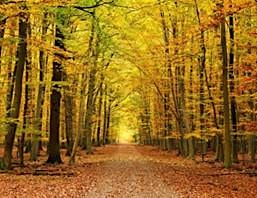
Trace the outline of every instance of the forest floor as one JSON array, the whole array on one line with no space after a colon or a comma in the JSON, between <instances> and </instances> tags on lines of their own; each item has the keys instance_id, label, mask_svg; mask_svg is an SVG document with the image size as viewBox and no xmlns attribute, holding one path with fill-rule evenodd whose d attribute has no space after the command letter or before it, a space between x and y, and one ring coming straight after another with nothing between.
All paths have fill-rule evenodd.
<instances>
[{"instance_id":1,"label":"forest floor","mask_svg":"<svg viewBox=\"0 0 257 198\"><path fill-rule=\"evenodd\" d=\"M220 163L212 163L195 161L178 157L175 153L171 153L160 151L156 148L148 146L130 145L111 145L94 149L94 155L86 155L83 150L78 153L76 164L71 166L67 162L69 157L62 156L64 163L60 165L45 165L46 156L41 156L39 161L34 163L30 162L22 169L17 167L8 173L0 173L0 198L20 198L24 197L29 198L45 197L49 198L56 197L83 198L151 198L190 197L225 197L252 198L257 197L257 183L256 166L251 168L245 169L241 164L229 170L223 168ZM243 167L242 169L237 167Z\"/></svg>"}]
</instances>

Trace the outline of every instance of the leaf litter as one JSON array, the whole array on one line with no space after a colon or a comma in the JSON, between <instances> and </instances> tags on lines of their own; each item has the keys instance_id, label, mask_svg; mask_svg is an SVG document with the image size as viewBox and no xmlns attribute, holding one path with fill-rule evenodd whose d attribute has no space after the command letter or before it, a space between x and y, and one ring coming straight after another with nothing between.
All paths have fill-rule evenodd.
<instances>
[{"instance_id":1,"label":"leaf litter","mask_svg":"<svg viewBox=\"0 0 257 198\"><path fill-rule=\"evenodd\" d=\"M94 148L94 155L86 155L84 151L79 151L75 165L68 165L68 157L65 156L65 151L61 152L64 163L60 165L47 165L43 163L48 156L42 155L37 162L28 162L25 167L21 169L17 167L9 173L4 173L0 174L0 197L12 198L17 197L21 198L68 197L81 198L85 197L94 198L122 197L127 198L151 198L162 197L167 198L172 197L234 197L242 198L257 197L257 177L253 174L248 173L240 164L229 170L223 168L220 163L200 163L196 159L195 161L176 156L176 153L171 152L161 151L154 147L149 146L129 145L112 145ZM253 167L254 171L257 168Z\"/></svg>"}]
</instances>

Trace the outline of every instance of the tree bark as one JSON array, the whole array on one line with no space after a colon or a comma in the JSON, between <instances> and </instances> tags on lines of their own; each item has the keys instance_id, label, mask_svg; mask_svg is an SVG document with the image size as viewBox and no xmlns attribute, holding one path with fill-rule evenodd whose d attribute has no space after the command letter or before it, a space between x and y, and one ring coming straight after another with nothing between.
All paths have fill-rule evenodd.
<instances>
[{"instance_id":1,"label":"tree bark","mask_svg":"<svg viewBox=\"0 0 257 198\"><path fill-rule=\"evenodd\" d=\"M66 154L68 156L70 156L72 151L74 141L73 136L73 106L74 106L73 102L73 98L70 92L70 88L69 85L65 88L64 92L64 96L65 114L65 120L66 128L65 126L66 138L67 151ZM68 81L67 74L64 73L64 81Z\"/></svg>"},{"instance_id":2,"label":"tree bark","mask_svg":"<svg viewBox=\"0 0 257 198\"><path fill-rule=\"evenodd\" d=\"M108 98L107 100L107 91L108 93L107 85L105 85L105 89L104 104L104 118L103 127L102 142L104 146L106 144L105 139L106 141L107 127L107 118L108 114L107 103Z\"/></svg>"},{"instance_id":3,"label":"tree bark","mask_svg":"<svg viewBox=\"0 0 257 198\"><path fill-rule=\"evenodd\" d=\"M53 65L53 72L52 81L54 84L52 88L52 91L50 101L50 135L48 149L48 156L47 163L62 163L62 162L60 154L60 142L59 137L60 131L59 133L60 121L60 107L61 93L60 91L61 87L57 84L56 83L60 82L62 80L63 70L62 65L59 61L61 60L54 60ZM63 34L57 25L56 28L55 46L65 50L64 43L63 44L64 36ZM56 58L60 58L61 59L63 58L60 54L56 53Z\"/></svg>"},{"instance_id":4,"label":"tree bark","mask_svg":"<svg viewBox=\"0 0 257 198\"><path fill-rule=\"evenodd\" d=\"M199 103L200 121L200 128L201 136L203 136L205 127L204 125L205 121L204 114L205 108L204 101L205 99L204 94L205 96L204 89L204 75L206 60L206 53L205 38L204 31L201 26L202 25L201 22L200 12L198 6L197 0L193 0L195 1L195 8L198 20L198 22L200 30L200 47L201 53L199 57L199 82L200 86L199 91L199 99L200 105ZM201 149L202 161L204 161L205 149L204 150L205 145L205 141L201 140Z\"/></svg>"},{"instance_id":5,"label":"tree bark","mask_svg":"<svg viewBox=\"0 0 257 198\"><path fill-rule=\"evenodd\" d=\"M221 26L221 41L222 55L223 71L222 75L223 91L223 97L224 117L224 164L225 168L229 168L232 166L231 151L231 143L230 124L230 113L229 98L228 79L228 72L227 47L225 23L225 16L222 17Z\"/></svg>"},{"instance_id":6,"label":"tree bark","mask_svg":"<svg viewBox=\"0 0 257 198\"><path fill-rule=\"evenodd\" d=\"M230 43L229 62L229 79L230 85L229 83L230 89L230 112L231 116L232 132L235 133L237 132L237 109L236 111L237 106L235 94L235 85L234 78L235 80L234 69L234 19L233 15L230 15L229 18L229 27ZM238 157L237 152L238 154L237 141L237 135L233 133L232 144L233 162L239 162Z\"/></svg>"},{"instance_id":7,"label":"tree bark","mask_svg":"<svg viewBox=\"0 0 257 198\"><path fill-rule=\"evenodd\" d=\"M86 145L87 153L90 154L92 153L92 119L94 107L93 100L95 87L96 75L97 69L96 71L96 67L95 63L94 65L91 71L90 70L89 81L88 93L86 113L85 120L85 127L86 141Z\"/></svg>"},{"instance_id":8,"label":"tree bark","mask_svg":"<svg viewBox=\"0 0 257 198\"><path fill-rule=\"evenodd\" d=\"M102 73L101 77L100 88L98 89L100 89L99 93L100 91L99 99L98 114L97 130L97 145L100 146L101 146L101 137L100 139L101 134L101 130L102 118L101 120L102 116L102 106L103 100L102 102L103 98L103 83L104 77Z\"/></svg>"},{"instance_id":9,"label":"tree bark","mask_svg":"<svg viewBox=\"0 0 257 198\"><path fill-rule=\"evenodd\" d=\"M25 70L26 68L25 77L25 83L26 81L25 90L25 97L24 95L25 101L24 105L23 118L23 130L21 135L20 144L19 154L20 158L20 165L23 166L24 164L24 151L25 137L27 128L30 128L32 117L33 109L32 94L32 85L29 83L32 82L32 61L31 50L27 50L27 54L26 65ZM31 26L29 21L27 25L28 38L31 38Z\"/></svg>"},{"instance_id":10,"label":"tree bark","mask_svg":"<svg viewBox=\"0 0 257 198\"><path fill-rule=\"evenodd\" d=\"M15 80L14 85L14 93L11 106L9 119L13 119L13 120L9 122L6 136L5 137L5 144L3 162L3 166L5 166L1 168L10 169L11 167L11 163L13 146L14 142L17 125L17 120L19 117L21 100L22 92L22 82L24 69L25 65L27 50L27 18L26 14L22 14L20 17L19 22L19 38L20 38L17 50L17 52L16 56L17 60L15 66L14 76Z\"/></svg>"},{"instance_id":11,"label":"tree bark","mask_svg":"<svg viewBox=\"0 0 257 198\"><path fill-rule=\"evenodd\" d=\"M40 50L39 55L39 82L37 94L37 97L34 121L34 130L35 130L32 135L32 142L30 159L33 161L36 161L39 150L39 143L41 134L42 122L43 107L44 103L45 88L44 77L44 73L46 68L47 60L47 56L44 50ZM48 27L47 18L47 13L44 13L42 24L42 34L41 38L44 42L47 31Z\"/></svg>"},{"instance_id":12,"label":"tree bark","mask_svg":"<svg viewBox=\"0 0 257 198\"><path fill-rule=\"evenodd\" d=\"M4 38L5 30L6 19L4 19L0 21L0 40L2 40ZM2 45L0 45L0 56L2 56ZM0 73L1 75L1 70L2 66L1 59L0 60Z\"/></svg>"},{"instance_id":13,"label":"tree bark","mask_svg":"<svg viewBox=\"0 0 257 198\"><path fill-rule=\"evenodd\" d=\"M105 140L105 144L109 144L110 142L110 129L111 115L111 102L109 99L109 102L107 112L107 116L106 120L107 118L106 125L106 131Z\"/></svg>"}]
</instances>

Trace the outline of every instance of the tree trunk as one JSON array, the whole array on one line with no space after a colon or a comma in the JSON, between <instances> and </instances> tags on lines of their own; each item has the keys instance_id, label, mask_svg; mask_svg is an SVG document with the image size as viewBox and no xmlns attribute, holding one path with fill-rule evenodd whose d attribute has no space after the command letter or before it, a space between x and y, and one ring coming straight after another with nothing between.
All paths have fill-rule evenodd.
<instances>
[{"instance_id":1,"label":"tree trunk","mask_svg":"<svg viewBox=\"0 0 257 198\"><path fill-rule=\"evenodd\" d=\"M222 135L220 134L216 134L216 147L215 160L221 162L225 161L224 160L224 149L222 139Z\"/></svg>"},{"instance_id":2,"label":"tree trunk","mask_svg":"<svg viewBox=\"0 0 257 198\"><path fill-rule=\"evenodd\" d=\"M4 151L3 164L4 168L10 169L11 167L12 152L15 136L17 126L17 122L16 122L19 117L21 100L22 92L22 82L24 69L25 65L27 50L27 17L25 14L22 16L20 16L19 23L19 38L20 38L17 50L17 54L16 55L17 60L15 66L15 71L14 75L15 81L15 86L13 98L11 107L10 111L10 115L9 118L16 120L11 122L8 125L7 133L5 137L5 146Z\"/></svg>"},{"instance_id":3,"label":"tree trunk","mask_svg":"<svg viewBox=\"0 0 257 198\"><path fill-rule=\"evenodd\" d=\"M205 38L204 31L201 26L202 25L201 22L200 14L198 6L197 0L195 0L195 8L198 20L200 31L200 48L201 52L199 56L199 82L200 86L199 91L199 99L200 105L199 103L200 121L200 130L201 136L203 135L205 127L204 124L205 123L204 114L205 109L204 102L205 98L204 97L205 93L204 92L204 75L206 60L206 53ZM201 140L201 149L202 161L204 161L205 149L204 149L206 141Z\"/></svg>"},{"instance_id":4,"label":"tree trunk","mask_svg":"<svg viewBox=\"0 0 257 198\"><path fill-rule=\"evenodd\" d=\"M109 144L110 142L110 129L111 115L111 101L109 101L107 113L107 117L106 120L107 118L106 127L106 133L105 140L105 144Z\"/></svg>"},{"instance_id":5,"label":"tree trunk","mask_svg":"<svg viewBox=\"0 0 257 198\"><path fill-rule=\"evenodd\" d=\"M37 156L39 152L39 144L41 133L42 123L42 119L44 100L45 90L44 75L46 67L47 61L47 56L44 50L40 50L39 55L39 83L37 93L37 97L34 121L34 130L35 130L32 135L32 142L30 159L33 161L37 161ZM42 24L42 39L44 42L48 27L47 20L47 13L44 13Z\"/></svg>"},{"instance_id":6,"label":"tree trunk","mask_svg":"<svg viewBox=\"0 0 257 198\"><path fill-rule=\"evenodd\" d=\"M12 71L12 67L13 63L12 59L9 59L8 61L7 70L8 74L7 81L7 88L6 105L6 118L8 119L10 117L12 101L14 92L14 88L15 76L17 68L17 64L15 64L13 73ZM15 52L15 51L11 46L8 53L12 56L14 56ZM10 30L10 35L11 37L15 37L15 30L13 29ZM16 25L15 20L12 20L11 23L14 27Z\"/></svg>"},{"instance_id":7,"label":"tree trunk","mask_svg":"<svg viewBox=\"0 0 257 198\"><path fill-rule=\"evenodd\" d=\"M54 84L52 88L52 91L50 101L50 133L48 149L48 156L47 163L62 163L60 152L59 128L60 126L60 107L61 93L60 91L61 87L57 84L56 83L60 82L62 79L63 71L62 64L60 63L56 60L54 60L53 65L53 72L52 81ZM55 46L65 50L64 43L63 44L64 36L60 29L56 25L56 35ZM56 53L55 55L59 58L63 58L61 55Z\"/></svg>"},{"instance_id":8,"label":"tree trunk","mask_svg":"<svg viewBox=\"0 0 257 198\"><path fill-rule=\"evenodd\" d=\"M91 71L90 70L88 93L86 113L85 120L85 127L86 141L86 145L87 153L90 154L92 153L92 119L94 107L93 100L95 87L96 77L96 73L97 71L95 67L97 66L95 65L94 65Z\"/></svg>"},{"instance_id":9,"label":"tree trunk","mask_svg":"<svg viewBox=\"0 0 257 198\"><path fill-rule=\"evenodd\" d=\"M232 132L235 133L237 132L237 109L236 111L237 105L235 95L235 87L234 78L235 80L234 71L234 19L233 15L230 15L229 18L229 27L230 43L229 62L229 72L230 92L230 112L231 116ZM233 134L232 148L233 158L233 162L238 162L238 157L237 152L238 154L237 143L237 135L235 134Z\"/></svg>"},{"instance_id":10,"label":"tree trunk","mask_svg":"<svg viewBox=\"0 0 257 198\"><path fill-rule=\"evenodd\" d=\"M189 91L189 107L190 109L194 109L193 100L193 93L194 95L193 88L193 57L191 57L190 62L190 67L189 84L190 84ZM191 159L195 159L195 143L194 145L195 140L194 137L190 137L188 141L189 141L189 156L187 156ZM194 120L195 118L194 111L191 111L189 114L189 131L194 131L195 129L195 125ZM192 51L194 40L192 36L191 43L191 49Z\"/></svg>"},{"instance_id":11,"label":"tree trunk","mask_svg":"<svg viewBox=\"0 0 257 198\"><path fill-rule=\"evenodd\" d=\"M223 97L224 117L224 164L225 168L229 168L232 166L231 151L231 143L230 124L230 117L229 98L228 79L228 71L227 48L225 22L225 16L223 16L221 23L221 41L223 70L222 76L223 90Z\"/></svg>"},{"instance_id":12,"label":"tree trunk","mask_svg":"<svg viewBox=\"0 0 257 198\"><path fill-rule=\"evenodd\" d=\"M97 131L97 145L100 146L101 144L101 139L100 137L101 133L102 115L102 107L103 91L103 83L104 77L102 73L101 77L100 90L99 100L98 113Z\"/></svg>"},{"instance_id":13,"label":"tree trunk","mask_svg":"<svg viewBox=\"0 0 257 198\"><path fill-rule=\"evenodd\" d=\"M0 40L2 40L4 38L5 30L6 19L2 19L0 22ZM2 45L0 45L0 58L2 55ZM0 60L0 75L1 73L1 67L2 69L1 65L2 67L1 58Z\"/></svg>"},{"instance_id":14,"label":"tree trunk","mask_svg":"<svg viewBox=\"0 0 257 198\"><path fill-rule=\"evenodd\" d=\"M256 150L256 136L254 135L249 135L248 140L248 153L250 157L250 160L253 162L255 162L256 158L255 160Z\"/></svg>"},{"instance_id":15,"label":"tree trunk","mask_svg":"<svg viewBox=\"0 0 257 198\"><path fill-rule=\"evenodd\" d=\"M65 114L65 120L66 128L65 126L66 138L67 150L66 155L70 156L72 151L74 141L73 136L73 106L74 106L73 102L73 98L69 92L70 90L69 85L64 91L64 96ZM65 73L64 76L64 81L67 81L67 77Z\"/></svg>"},{"instance_id":16,"label":"tree trunk","mask_svg":"<svg viewBox=\"0 0 257 198\"><path fill-rule=\"evenodd\" d=\"M85 81L85 74L83 73L81 77L81 87L79 91L80 95L79 108L79 115L78 119L79 119L78 123L78 127L76 133L74 143L72 149L71 156L70 154L69 164L71 164L75 163L75 158L77 150L78 147L80 142L81 137L81 131L85 128L81 126L85 123L83 122L84 112L83 114L84 104L85 86L86 86Z\"/></svg>"},{"instance_id":17,"label":"tree trunk","mask_svg":"<svg viewBox=\"0 0 257 198\"><path fill-rule=\"evenodd\" d=\"M103 127L102 142L104 146L106 144L105 139L106 141L107 126L107 118L108 114L107 103L108 98L107 100L107 87L105 84L105 90L104 105L104 118Z\"/></svg>"},{"instance_id":18,"label":"tree trunk","mask_svg":"<svg viewBox=\"0 0 257 198\"><path fill-rule=\"evenodd\" d=\"M25 83L26 81L25 90L25 99L23 115L23 129L20 141L20 147L19 151L20 161L20 165L23 166L24 164L24 150L25 138L26 132L25 132L27 128L30 128L32 117L33 110L32 93L32 86L30 83L32 80L32 61L31 50L27 50L27 54L26 65L25 70L26 68L25 77ZM31 38L31 28L30 21L27 25L28 37L29 38Z\"/></svg>"},{"instance_id":19,"label":"tree trunk","mask_svg":"<svg viewBox=\"0 0 257 198\"><path fill-rule=\"evenodd\" d=\"M167 23L165 17L165 13L162 7L164 5L162 5L160 0L158 0L162 28L164 45L165 45L165 52L164 50L165 56L165 68L167 72L166 74L168 78L168 82L165 83L165 88L169 91L165 91L163 95L164 115L164 136L168 135L169 127L170 129L171 117L171 106L172 100L174 105L174 109L176 109L176 112L174 111L177 122L179 122L178 113L178 103L174 87L174 78L172 70L171 56L170 43L170 31L167 25ZM176 23L176 19L174 19L173 26L173 38L176 39L177 34ZM175 55L177 50L175 46Z\"/></svg>"},{"instance_id":20,"label":"tree trunk","mask_svg":"<svg viewBox=\"0 0 257 198\"><path fill-rule=\"evenodd\" d=\"M89 40L88 53L88 59L91 61L87 61L92 64L91 67L92 67L90 72L89 73L88 87L87 96L86 111L84 125L85 128L83 133L82 140L82 145L83 149L87 149L87 152L91 153L91 149L92 143L91 139L92 137L91 120L93 113L94 108L93 105L95 84L96 78L96 74L97 70L96 69L97 59L94 47L97 47L92 45L94 45L95 35L96 24L95 17L95 12L94 10L92 14L91 31ZM93 61L90 60L94 59L93 60ZM89 146L90 148L87 147Z\"/></svg>"}]
</instances>

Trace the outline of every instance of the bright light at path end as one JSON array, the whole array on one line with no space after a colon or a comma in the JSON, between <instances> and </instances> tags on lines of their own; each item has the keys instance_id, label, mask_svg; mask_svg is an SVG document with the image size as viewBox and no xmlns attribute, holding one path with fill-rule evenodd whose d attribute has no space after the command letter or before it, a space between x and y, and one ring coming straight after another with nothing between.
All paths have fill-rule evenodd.
<instances>
[{"instance_id":1,"label":"bright light at path end","mask_svg":"<svg viewBox=\"0 0 257 198\"><path fill-rule=\"evenodd\" d=\"M132 143L133 141L133 137L134 131L132 130L130 130L126 127L128 126L120 126L119 135L119 143Z\"/></svg>"}]
</instances>

